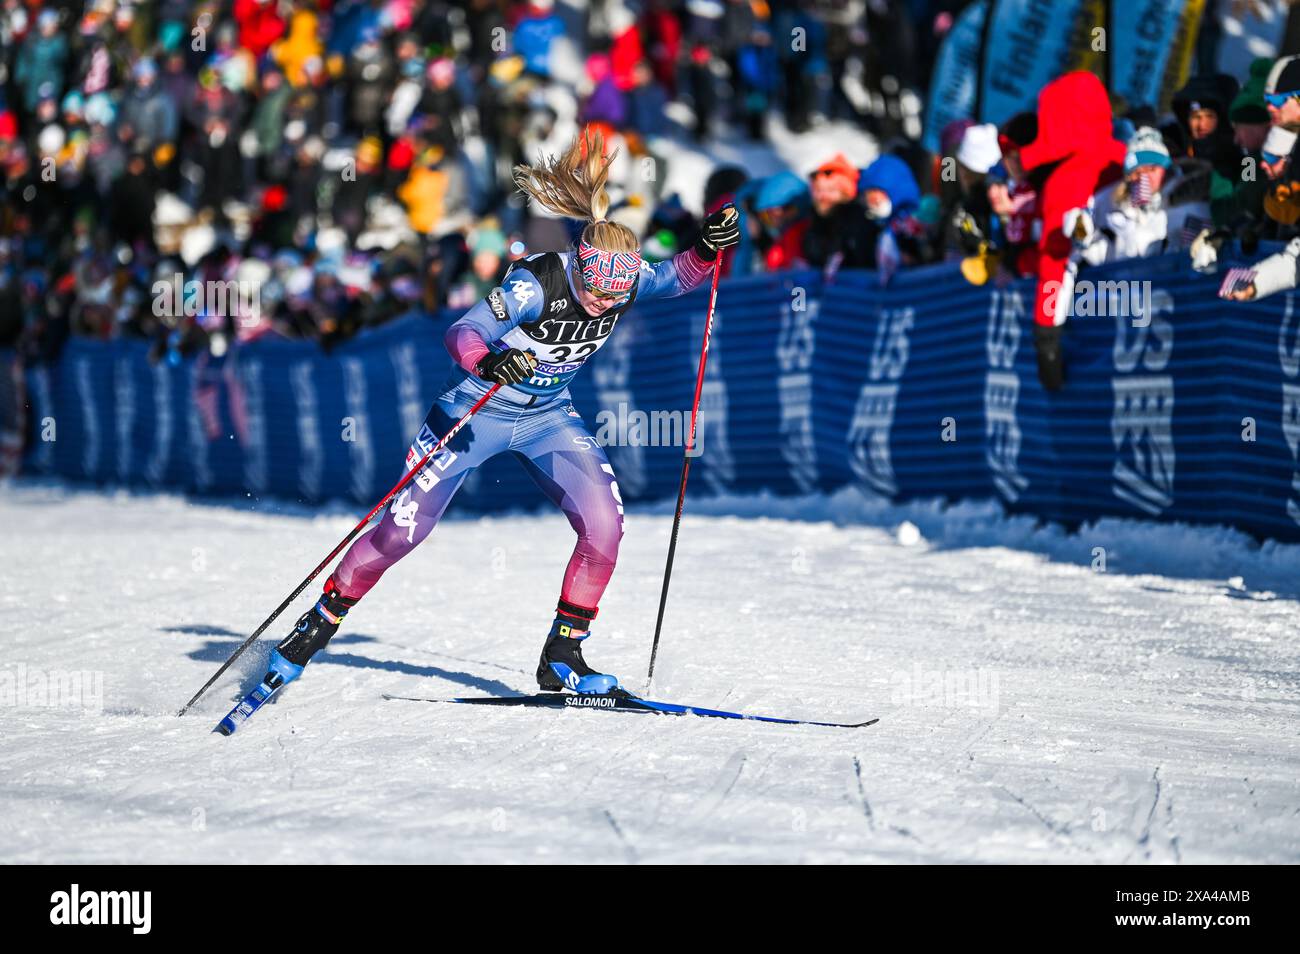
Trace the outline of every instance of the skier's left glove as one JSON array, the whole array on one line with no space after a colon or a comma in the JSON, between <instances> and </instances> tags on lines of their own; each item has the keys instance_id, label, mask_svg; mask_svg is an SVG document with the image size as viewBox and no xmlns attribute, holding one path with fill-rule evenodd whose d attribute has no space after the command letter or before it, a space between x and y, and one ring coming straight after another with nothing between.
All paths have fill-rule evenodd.
<instances>
[{"instance_id":1,"label":"skier's left glove","mask_svg":"<svg viewBox=\"0 0 1300 954\"><path fill-rule=\"evenodd\" d=\"M694 250L700 258L706 261L714 261L719 250L739 244L740 235L740 215L734 205L728 204L711 214L704 220L700 239L695 243Z\"/></svg>"},{"instance_id":2,"label":"skier's left glove","mask_svg":"<svg viewBox=\"0 0 1300 954\"><path fill-rule=\"evenodd\" d=\"M482 358L476 366L476 372L481 378L502 385L516 385L529 379L537 365L537 358L528 352L513 348L499 353L490 353Z\"/></svg>"}]
</instances>

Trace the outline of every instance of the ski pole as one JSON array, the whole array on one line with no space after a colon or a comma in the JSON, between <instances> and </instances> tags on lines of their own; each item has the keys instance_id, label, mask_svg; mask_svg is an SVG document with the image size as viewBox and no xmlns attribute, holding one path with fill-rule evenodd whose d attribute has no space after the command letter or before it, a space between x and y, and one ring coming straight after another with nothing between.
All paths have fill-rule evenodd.
<instances>
[{"instance_id":1,"label":"ski pole","mask_svg":"<svg viewBox=\"0 0 1300 954\"><path fill-rule=\"evenodd\" d=\"M440 452L497 391L502 386L495 383L449 430L402 478L293 591L265 621L248 637L190 700L178 711L177 716L183 716L204 694L231 665L310 584L380 511L405 487L433 456Z\"/></svg>"},{"instance_id":2,"label":"ski pole","mask_svg":"<svg viewBox=\"0 0 1300 954\"><path fill-rule=\"evenodd\" d=\"M715 259L708 312L699 361L689 432L685 449L675 513L670 539L647 678L648 682L652 681L665 610L679 529L682 516L690 463L695 444L698 413L713 322L722 255L720 249Z\"/></svg>"}]
</instances>

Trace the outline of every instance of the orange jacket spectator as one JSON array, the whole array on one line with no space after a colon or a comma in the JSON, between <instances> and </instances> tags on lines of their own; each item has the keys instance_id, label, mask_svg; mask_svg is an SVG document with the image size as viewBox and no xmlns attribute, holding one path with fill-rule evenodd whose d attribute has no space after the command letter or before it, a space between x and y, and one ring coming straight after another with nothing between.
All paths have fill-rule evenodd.
<instances>
[{"instance_id":1,"label":"orange jacket spectator","mask_svg":"<svg viewBox=\"0 0 1300 954\"><path fill-rule=\"evenodd\" d=\"M300 9L293 13L290 21L288 35L273 44L270 54L281 67L290 85L301 86L308 82L303 67L307 62L322 55L322 45L318 36L318 17L308 10Z\"/></svg>"},{"instance_id":2,"label":"orange jacket spectator","mask_svg":"<svg viewBox=\"0 0 1300 954\"><path fill-rule=\"evenodd\" d=\"M428 160L414 163L408 177L398 190L398 197L407 208L411 228L420 234L430 235L443 217L448 179L446 172L431 167L432 155Z\"/></svg>"}]
</instances>

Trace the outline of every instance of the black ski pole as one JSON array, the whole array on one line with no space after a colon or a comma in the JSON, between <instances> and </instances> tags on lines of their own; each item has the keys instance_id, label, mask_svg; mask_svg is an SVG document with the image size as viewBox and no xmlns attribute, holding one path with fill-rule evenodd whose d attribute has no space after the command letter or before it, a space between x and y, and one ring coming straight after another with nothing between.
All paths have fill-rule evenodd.
<instances>
[{"instance_id":1,"label":"black ski pole","mask_svg":"<svg viewBox=\"0 0 1300 954\"><path fill-rule=\"evenodd\" d=\"M667 557L647 678L648 682L652 681L665 611L676 546L683 509L690 463L695 444L698 413L710 340L712 331L722 253L719 249L714 265L709 304L698 368L689 432L683 462L674 518Z\"/></svg>"}]
</instances>

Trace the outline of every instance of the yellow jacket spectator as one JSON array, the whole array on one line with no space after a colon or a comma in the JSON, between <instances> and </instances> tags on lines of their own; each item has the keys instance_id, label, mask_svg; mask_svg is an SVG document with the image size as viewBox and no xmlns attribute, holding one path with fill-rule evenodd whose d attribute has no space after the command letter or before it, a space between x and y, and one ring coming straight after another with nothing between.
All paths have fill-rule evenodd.
<instances>
[{"instance_id":1,"label":"yellow jacket spectator","mask_svg":"<svg viewBox=\"0 0 1300 954\"><path fill-rule=\"evenodd\" d=\"M322 55L322 46L318 34L318 16L309 10L300 8L292 14L287 36L273 44L271 48L272 57L281 67L290 83L295 86L304 85L307 81L303 67L305 63Z\"/></svg>"},{"instance_id":2,"label":"yellow jacket spectator","mask_svg":"<svg viewBox=\"0 0 1300 954\"><path fill-rule=\"evenodd\" d=\"M416 232L427 235L432 233L443 217L449 176L442 170L435 167L442 157L442 150L437 147L430 147L423 153L418 161L413 164L406 180L398 189L398 198L406 206L411 226Z\"/></svg>"}]
</instances>

